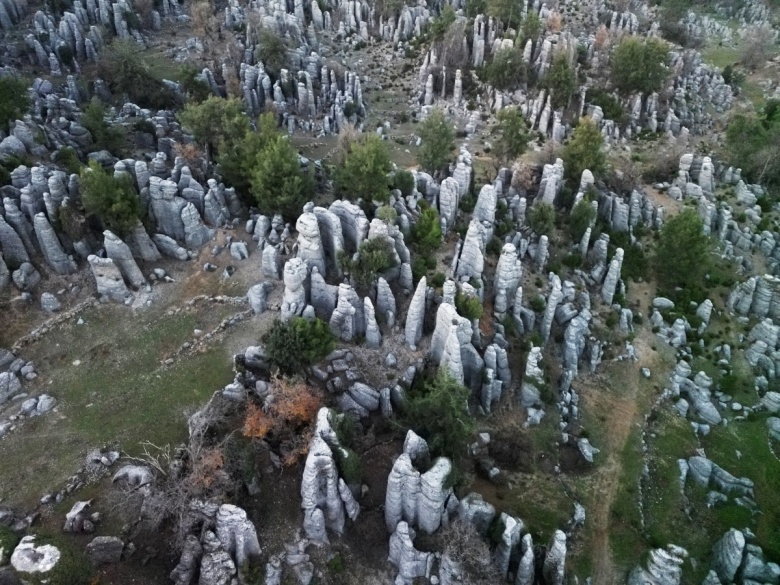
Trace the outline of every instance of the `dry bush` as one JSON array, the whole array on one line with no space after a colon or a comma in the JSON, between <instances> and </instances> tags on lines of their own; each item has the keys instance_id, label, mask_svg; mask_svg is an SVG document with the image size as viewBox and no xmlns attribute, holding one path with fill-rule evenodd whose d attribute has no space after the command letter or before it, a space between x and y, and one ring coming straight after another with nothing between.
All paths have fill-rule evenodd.
<instances>
[{"instance_id":1,"label":"dry bush","mask_svg":"<svg viewBox=\"0 0 780 585\"><path fill-rule=\"evenodd\" d=\"M153 23L152 16L154 8L154 0L135 0L133 4L136 11L144 28L151 28Z\"/></svg>"},{"instance_id":2,"label":"dry bush","mask_svg":"<svg viewBox=\"0 0 780 585\"><path fill-rule=\"evenodd\" d=\"M493 561L488 544L477 532L471 522L455 521L442 531L440 537L444 553L461 565L464 578L463 582L472 585L493 585L504 581Z\"/></svg>"},{"instance_id":3,"label":"dry bush","mask_svg":"<svg viewBox=\"0 0 780 585\"><path fill-rule=\"evenodd\" d=\"M642 180L642 171L638 163L629 158L616 156L610 160L610 168L607 174L606 181L607 186L614 191L621 194L630 194L632 190L641 184Z\"/></svg>"},{"instance_id":4,"label":"dry bush","mask_svg":"<svg viewBox=\"0 0 780 585\"><path fill-rule=\"evenodd\" d=\"M537 176L535 169L525 162L517 161L512 168L513 173L512 178L512 187L524 189L527 192L535 187Z\"/></svg>"},{"instance_id":5,"label":"dry bush","mask_svg":"<svg viewBox=\"0 0 780 585\"><path fill-rule=\"evenodd\" d=\"M349 152L351 151L352 145L360 139L361 134L353 125L346 123L339 132L337 144L331 154L332 163L338 166L343 165Z\"/></svg>"},{"instance_id":6,"label":"dry bush","mask_svg":"<svg viewBox=\"0 0 780 585\"><path fill-rule=\"evenodd\" d=\"M174 152L177 157L181 157L189 168L194 178L200 182L204 182L206 178L206 172L207 164L202 150L194 143L177 143L174 146Z\"/></svg>"},{"instance_id":7,"label":"dry bush","mask_svg":"<svg viewBox=\"0 0 780 585\"><path fill-rule=\"evenodd\" d=\"M120 486L110 492L106 498L109 506L122 520L135 526L137 531L151 533L160 531L165 522L171 522L173 537L170 542L175 551L179 551L187 537L201 519L192 511L191 503L195 501L208 502L222 502L238 489L240 483L226 471L224 450L230 435L217 445L202 448L196 453L183 446L174 450L168 445L160 447L147 442L144 446L144 454L133 459L152 469L155 475L155 481L153 487L144 489Z\"/></svg>"},{"instance_id":8,"label":"dry bush","mask_svg":"<svg viewBox=\"0 0 780 585\"><path fill-rule=\"evenodd\" d=\"M561 152L561 146L550 139L549 141L546 141L539 154L539 161L540 165L550 164L554 164L557 159L560 158Z\"/></svg>"},{"instance_id":9,"label":"dry bush","mask_svg":"<svg viewBox=\"0 0 780 585\"><path fill-rule=\"evenodd\" d=\"M466 35L466 21L462 20L454 23L449 27L443 39L439 44L437 52L440 55L439 62L443 67L454 69L465 67L469 64L469 58L468 47L464 46L463 39Z\"/></svg>"},{"instance_id":10,"label":"dry bush","mask_svg":"<svg viewBox=\"0 0 780 585\"><path fill-rule=\"evenodd\" d=\"M770 57L772 52L773 32L771 28L765 25L751 27L747 30L743 46L741 52L740 62L746 67L751 70L756 70L764 65Z\"/></svg>"},{"instance_id":11,"label":"dry bush","mask_svg":"<svg viewBox=\"0 0 780 585\"><path fill-rule=\"evenodd\" d=\"M242 433L247 437L268 440L279 445L283 464L289 466L296 464L307 452L313 429L313 423L319 410L323 404L322 396L312 387L303 382L282 379L276 382L271 390L269 398L263 408L250 403L247 407Z\"/></svg>"},{"instance_id":12,"label":"dry bush","mask_svg":"<svg viewBox=\"0 0 780 585\"><path fill-rule=\"evenodd\" d=\"M596 32L594 44L596 50L600 50L609 46L610 42L610 33L608 28L603 24L601 24Z\"/></svg>"},{"instance_id":13,"label":"dry bush","mask_svg":"<svg viewBox=\"0 0 780 585\"><path fill-rule=\"evenodd\" d=\"M548 16L546 20L546 27L549 32L556 33L560 32L562 28L562 17L560 13L556 12L551 12Z\"/></svg>"},{"instance_id":14,"label":"dry bush","mask_svg":"<svg viewBox=\"0 0 780 585\"><path fill-rule=\"evenodd\" d=\"M679 159L687 150L675 140L662 147L653 148L648 154L648 159L642 170L642 178L647 182L661 182L670 181L677 177L679 166Z\"/></svg>"}]
</instances>

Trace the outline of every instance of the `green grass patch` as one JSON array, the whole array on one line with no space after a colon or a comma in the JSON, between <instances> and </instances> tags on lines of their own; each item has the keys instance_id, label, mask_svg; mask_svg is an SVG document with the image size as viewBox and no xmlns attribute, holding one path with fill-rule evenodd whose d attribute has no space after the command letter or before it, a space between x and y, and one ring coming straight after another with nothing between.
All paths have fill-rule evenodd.
<instances>
[{"instance_id":1,"label":"green grass patch","mask_svg":"<svg viewBox=\"0 0 780 585\"><path fill-rule=\"evenodd\" d=\"M174 353L184 342L192 340L194 329L210 330L225 316L235 312L235 306L212 305L202 312L182 312L176 315L162 315L160 310L131 314L126 307L107 305L87 310L82 315L84 325L65 324L22 351L25 358L34 360L39 370L38 388L31 386L31 391L52 393L59 401L57 412L26 421L19 431L8 436L0 444L0 474L4 479L0 488L0 497L13 503L32 505L47 490L56 488L83 463L83 458L90 449L112 443L131 453L137 453L139 442L150 441L159 445L180 442L186 435L187 416L205 402L212 393L232 378L229 350L221 342L203 353L183 356L170 366L162 366L163 360Z\"/></svg>"},{"instance_id":2,"label":"green grass patch","mask_svg":"<svg viewBox=\"0 0 780 585\"><path fill-rule=\"evenodd\" d=\"M766 423L766 416L756 416L748 421L737 421L730 423L728 427L718 427L706 437L702 438L702 443L708 456L719 465L737 477L747 477L755 483L754 491L756 503L761 511L749 525L756 532L757 542L764 550L768 560L780 563L780 493L777 488L780 484L780 463L770 451ZM731 513L719 511L718 516L721 533L731 527L745 527L743 513L735 518ZM730 524L730 522L742 520L743 524Z\"/></svg>"},{"instance_id":3,"label":"green grass patch","mask_svg":"<svg viewBox=\"0 0 780 585\"><path fill-rule=\"evenodd\" d=\"M642 457L640 432L638 428L633 428L626 442L621 456L622 466L618 489L610 511L611 519L610 546L615 564L627 570L634 566L646 548L641 533L641 527L638 503L638 483L642 470Z\"/></svg>"},{"instance_id":4,"label":"green grass patch","mask_svg":"<svg viewBox=\"0 0 780 585\"><path fill-rule=\"evenodd\" d=\"M708 44L702 51L702 60L706 63L721 69L728 65L732 65L740 60L740 51L738 47L728 46L720 46L716 44Z\"/></svg>"}]
</instances>

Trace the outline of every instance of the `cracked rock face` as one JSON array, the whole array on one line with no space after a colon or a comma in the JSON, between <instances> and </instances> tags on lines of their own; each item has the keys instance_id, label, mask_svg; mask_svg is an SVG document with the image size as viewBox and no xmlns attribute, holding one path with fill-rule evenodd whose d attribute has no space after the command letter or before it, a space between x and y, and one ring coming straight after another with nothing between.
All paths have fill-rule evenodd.
<instances>
[{"instance_id":1,"label":"cracked rock face","mask_svg":"<svg viewBox=\"0 0 780 585\"><path fill-rule=\"evenodd\" d=\"M306 306L306 291L304 285L308 275L306 262L299 258L292 258L286 262L284 267L283 278L285 286L281 310L281 317L282 321L286 321L295 316L300 316L303 312Z\"/></svg>"},{"instance_id":2,"label":"cracked rock face","mask_svg":"<svg viewBox=\"0 0 780 585\"><path fill-rule=\"evenodd\" d=\"M687 551L674 545L670 545L665 549L655 549L651 550L645 567L638 566L633 569L628 578L628 585L679 585L682 577L682 565L688 555Z\"/></svg>"},{"instance_id":3,"label":"cracked rock face","mask_svg":"<svg viewBox=\"0 0 780 585\"><path fill-rule=\"evenodd\" d=\"M57 564L60 558L61 554L58 548L47 544L35 546L35 536L24 536L11 555L11 564L15 570L24 573L46 573L52 570Z\"/></svg>"},{"instance_id":4,"label":"cracked rock face","mask_svg":"<svg viewBox=\"0 0 780 585\"><path fill-rule=\"evenodd\" d=\"M730 583L733 581L742 561L742 557L746 542L742 532L735 529L731 529L716 543L713 549L713 554L712 567L723 583Z\"/></svg>"},{"instance_id":5,"label":"cracked rock face","mask_svg":"<svg viewBox=\"0 0 780 585\"><path fill-rule=\"evenodd\" d=\"M563 585L565 577L565 561L567 549L566 544L566 536L561 530L556 530L548 547L543 566L542 573L545 579L545 582L551 585Z\"/></svg>"},{"instance_id":6,"label":"cracked rock face","mask_svg":"<svg viewBox=\"0 0 780 585\"><path fill-rule=\"evenodd\" d=\"M117 236L107 229L104 233L104 245L107 257L112 259L122 275L126 283L135 288L137 288L145 284L146 280L140 270L134 258L128 245Z\"/></svg>"},{"instance_id":7,"label":"cracked rock face","mask_svg":"<svg viewBox=\"0 0 780 585\"><path fill-rule=\"evenodd\" d=\"M406 584L419 577L428 577L430 573L434 559L433 553L415 550L413 542L415 535L414 530L409 527L407 523L402 521L398 525L390 538L389 548L390 548L388 560L398 569L400 582ZM397 578L396 583L400 583Z\"/></svg>"},{"instance_id":8,"label":"cracked rock face","mask_svg":"<svg viewBox=\"0 0 780 585\"><path fill-rule=\"evenodd\" d=\"M405 341L408 346L415 350L422 337L423 324L425 313L427 285L427 281L424 275L420 280L413 296L407 313L407 317L405 329Z\"/></svg>"},{"instance_id":9,"label":"cracked rock face","mask_svg":"<svg viewBox=\"0 0 780 585\"><path fill-rule=\"evenodd\" d=\"M124 302L130 293L125 284L122 275L120 271L111 258L102 258L92 255L87 258L95 280L98 293L118 302Z\"/></svg>"},{"instance_id":10,"label":"cracked rock face","mask_svg":"<svg viewBox=\"0 0 780 585\"><path fill-rule=\"evenodd\" d=\"M244 510L234 505L226 504L219 507L216 517L216 534L222 546L233 558L237 566L241 567L246 565L250 560L260 556L261 551L255 528Z\"/></svg>"}]
</instances>

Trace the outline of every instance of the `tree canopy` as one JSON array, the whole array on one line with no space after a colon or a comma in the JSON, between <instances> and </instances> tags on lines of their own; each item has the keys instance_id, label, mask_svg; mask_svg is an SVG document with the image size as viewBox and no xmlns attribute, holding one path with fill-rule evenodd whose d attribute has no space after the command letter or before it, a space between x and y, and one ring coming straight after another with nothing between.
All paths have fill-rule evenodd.
<instances>
[{"instance_id":1,"label":"tree canopy","mask_svg":"<svg viewBox=\"0 0 780 585\"><path fill-rule=\"evenodd\" d=\"M567 106L577 87L576 75L565 54L561 53L555 57L551 66L544 78L544 86L551 92L551 104L554 109L559 109Z\"/></svg>"},{"instance_id":2,"label":"tree canopy","mask_svg":"<svg viewBox=\"0 0 780 585\"><path fill-rule=\"evenodd\" d=\"M729 124L726 134L726 145L734 166L742 168L745 176L750 180L771 188L780 187L780 100L769 100L761 112L750 114L737 114Z\"/></svg>"},{"instance_id":3,"label":"tree canopy","mask_svg":"<svg viewBox=\"0 0 780 585\"><path fill-rule=\"evenodd\" d=\"M496 129L498 135L493 145L493 152L499 164L506 166L526 152L531 136L527 124L519 110L515 106L501 109L496 116L497 120Z\"/></svg>"},{"instance_id":4,"label":"tree canopy","mask_svg":"<svg viewBox=\"0 0 780 585\"><path fill-rule=\"evenodd\" d=\"M540 202L533 205L527 212L527 220L528 224L535 233L541 235L549 235L554 226L555 218L555 210L553 206L548 203Z\"/></svg>"},{"instance_id":5,"label":"tree canopy","mask_svg":"<svg viewBox=\"0 0 780 585\"><path fill-rule=\"evenodd\" d=\"M267 145L257 154L250 172L250 189L259 210L263 214L271 216L276 213L281 213L287 220L292 221L300 215L302 207L313 196L314 184L311 174L302 172L298 155L285 136L278 133L269 139Z\"/></svg>"},{"instance_id":6,"label":"tree canopy","mask_svg":"<svg viewBox=\"0 0 780 585\"><path fill-rule=\"evenodd\" d=\"M668 62L669 57L667 44L659 39L649 38L643 39L633 36L625 38L614 50L611 59L611 79L616 88L624 95L636 92L644 94L655 92L661 90L669 73Z\"/></svg>"},{"instance_id":7,"label":"tree canopy","mask_svg":"<svg viewBox=\"0 0 780 585\"><path fill-rule=\"evenodd\" d=\"M583 171L588 168L595 176L605 170L606 156L603 150L604 139L597 125L590 118L586 117L581 119L571 138L564 148L562 154L565 175L573 185L578 185Z\"/></svg>"},{"instance_id":8,"label":"tree canopy","mask_svg":"<svg viewBox=\"0 0 780 585\"><path fill-rule=\"evenodd\" d=\"M21 119L29 108L30 102L28 96L28 88L26 83L22 80L15 77L8 76L6 77L0 77L0 129L8 132L10 124L17 119Z\"/></svg>"},{"instance_id":9,"label":"tree canopy","mask_svg":"<svg viewBox=\"0 0 780 585\"><path fill-rule=\"evenodd\" d=\"M143 211L140 199L134 188L132 179L128 173L117 178L106 172L97 162L93 161L82 170L80 177L80 194L86 212L97 217L105 227L120 236L124 236L134 228Z\"/></svg>"},{"instance_id":10,"label":"tree canopy","mask_svg":"<svg viewBox=\"0 0 780 585\"><path fill-rule=\"evenodd\" d=\"M422 141L417 157L422 169L432 173L443 170L449 164L454 144L454 134L450 123L440 109L434 109L420 125L419 134Z\"/></svg>"},{"instance_id":11,"label":"tree canopy","mask_svg":"<svg viewBox=\"0 0 780 585\"><path fill-rule=\"evenodd\" d=\"M433 456L446 456L456 460L463 456L467 445L473 433L473 421L468 412L469 389L455 381L445 368L440 368L437 376L424 382L422 387L414 389L408 393L403 411L403 423L413 430L427 441Z\"/></svg>"},{"instance_id":12,"label":"tree canopy","mask_svg":"<svg viewBox=\"0 0 780 585\"><path fill-rule=\"evenodd\" d=\"M703 286L705 276L711 266L710 245L708 238L704 235L702 221L694 210L686 209L667 221L661 231L655 259L655 265L660 289L672 297L676 287L697 288Z\"/></svg>"},{"instance_id":13,"label":"tree canopy","mask_svg":"<svg viewBox=\"0 0 780 585\"><path fill-rule=\"evenodd\" d=\"M389 200L389 188L390 184L388 174L392 169L392 164L384 144L376 134L367 134L349 144L343 163L335 168L333 179L335 192L338 196L352 200L360 198L366 201L376 201L384 203Z\"/></svg>"},{"instance_id":14,"label":"tree canopy","mask_svg":"<svg viewBox=\"0 0 780 585\"><path fill-rule=\"evenodd\" d=\"M183 127L191 132L196 141L204 147L208 156L222 147L246 136L251 129L250 122L244 111L242 101L237 98L226 99L216 96L212 96L199 103L188 103L178 115L179 120Z\"/></svg>"}]
</instances>

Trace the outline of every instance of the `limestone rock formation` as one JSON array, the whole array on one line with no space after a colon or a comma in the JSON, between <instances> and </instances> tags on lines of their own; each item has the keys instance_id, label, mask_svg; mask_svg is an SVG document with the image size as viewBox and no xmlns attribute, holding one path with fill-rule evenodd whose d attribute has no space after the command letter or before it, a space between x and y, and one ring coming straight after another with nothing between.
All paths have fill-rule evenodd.
<instances>
[{"instance_id":1,"label":"limestone rock formation","mask_svg":"<svg viewBox=\"0 0 780 585\"><path fill-rule=\"evenodd\" d=\"M109 230L104 231L104 244L107 257L113 260L114 264L118 268L126 283L135 288L139 288L147 282L134 259L129 246Z\"/></svg>"},{"instance_id":2,"label":"limestone rock formation","mask_svg":"<svg viewBox=\"0 0 780 585\"><path fill-rule=\"evenodd\" d=\"M100 258L92 255L87 258L96 283L98 295L103 295L115 301L124 302L131 294L125 284L120 271L111 258Z\"/></svg>"},{"instance_id":3,"label":"limestone rock formation","mask_svg":"<svg viewBox=\"0 0 780 585\"><path fill-rule=\"evenodd\" d=\"M255 528L244 510L236 506L224 503L217 512L216 519L216 534L222 546L233 558L237 567L243 567L251 560L259 556L261 551Z\"/></svg>"},{"instance_id":4,"label":"limestone rock formation","mask_svg":"<svg viewBox=\"0 0 780 585\"><path fill-rule=\"evenodd\" d=\"M545 558L542 571L546 583L550 585L563 585L565 576L566 540L566 535L560 530L556 530L548 547Z\"/></svg>"},{"instance_id":5,"label":"limestone rock formation","mask_svg":"<svg viewBox=\"0 0 780 585\"><path fill-rule=\"evenodd\" d=\"M388 560L398 569L399 573L395 581L396 585L411 585L414 580L419 577L428 577L430 573L434 559L433 553L415 550L413 542L415 535L414 530L410 528L406 522L401 521L391 536L389 546L390 550Z\"/></svg>"},{"instance_id":6,"label":"limestone rock formation","mask_svg":"<svg viewBox=\"0 0 780 585\"><path fill-rule=\"evenodd\" d=\"M58 274L71 274L77 271L76 263L65 254L54 230L50 224L44 213L37 213L34 218L34 227L36 236L41 250L49 266Z\"/></svg>"},{"instance_id":7,"label":"limestone rock formation","mask_svg":"<svg viewBox=\"0 0 780 585\"><path fill-rule=\"evenodd\" d=\"M286 262L284 267L283 278L285 286L281 308L281 317L282 321L286 321L295 316L300 316L303 312L306 306L306 290L304 285L308 275L306 263L301 258L292 258Z\"/></svg>"},{"instance_id":8,"label":"limestone rock formation","mask_svg":"<svg viewBox=\"0 0 780 585\"><path fill-rule=\"evenodd\" d=\"M422 337L423 327L426 305L427 281L424 275L420 280L411 301L407 314L405 329L405 342L411 349L415 350Z\"/></svg>"}]
</instances>

